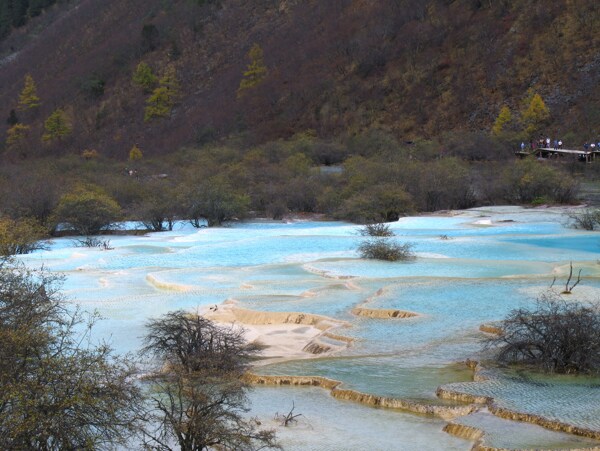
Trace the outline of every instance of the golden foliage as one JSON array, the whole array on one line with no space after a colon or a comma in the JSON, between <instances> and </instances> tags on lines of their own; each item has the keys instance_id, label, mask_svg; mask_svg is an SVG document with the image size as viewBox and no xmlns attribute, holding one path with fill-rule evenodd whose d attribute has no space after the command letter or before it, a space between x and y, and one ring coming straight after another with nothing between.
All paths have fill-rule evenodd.
<instances>
[{"instance_id":1,"label":"golden foliage","mask_svg":"<svg viewBox=\"0 0 600 451\"><path fill-rule=\"evenodd\" d=\"M158 78L153 74L151 67L147 64L143 62L139 63L134 72L132 78L133 83L138 86L144 89L145 92L151 92L152 88L157 84Z\"/></svg>"},{"instance_id":2,"label":"golden foliage","mask_svg":"<svg viewBox=\"0 0 600 451\"><path fill-rule=\"evenodd\" d=\"M100 187L93 185L87 185L79 184L72 190L62 196L54 213L54 220L57 224L64 223L68 224L74 231L81 235L93 235L98 233L111 227L113 223L121 217L121 209L118 203Z\"/></svg>"},{"instance_id":3,"label":"golden foliage","mask_svg":"<svg viewBox=\"0 0 600 451\"><path fill-rule=\"evenodd\" d=\"M497 136L501 134L505 130L506 126L510 124L513 118L510 110L508 106L504 105L501 109L499 114L495 121L495 122L492 128L492 134Z\"/></svg>"},{"instance_id":4,"label":"golden foliage","mask_svg":"<svg viewBox=\"0 0 600 451\"><path fill-rule=\"evenodd\" d=\"M173 66L169 66L159 81L159 86L153 91L151 96L147 99L144 117L144 121L148 121L154 118L165 117L169 116L174 106L178 101L180 97L180 85L175 68Z\"/></svg>"},{"instance_id":5,"label":"golden foliage","mask_svg":"<svg viewBox=\"0 0 600 451\"><path fill-rule=\"evenodd\" d=\"M16 220L5 217L0 218L0 255L5 256L28 253L44 246L38 242L45 236L45 230L38 222L30 218L24 218Z\"/></svg>"},{"instance_id":6,"label":"golden foliage","mask_svg":"<svg viewBox=\"0 0 600 451\"><path fill-rule=\"evenodd\" d=\"M238 88L238 96L241 96L245 90L255 87L263 81L267 74L267 68L264 62L264 56L262 48L256 43L255 43L250 50L247 55L250 60L247 70L243 73L243 77Z\"/></svg>"},{"instance_id":7,"label":"golden foliage","mask_svg":"<svg viewBox=\"0 0 600 451\"><path fill-rule=\"evenodd\" d=\"M129 153L129 160L132 161L137 161L142 159L143 157L143 153L136 143L131 149Z\"/></svg>"},{"instance_id":8,"label":"golden foliage","mask_svg":"<svg viewBox=\"0 0 600 451\"><path fill-rule=\"evenodd\" d=\"M27 73L24 80L24 87L20 95L19 100L18 109L25 110L39 107L41 104L40 99L37 94L37 88L35 83L31 75Z\"/></svg>"},{"instance_id":9,"label":"golden foliage","mask_svg":"<svg viewBox=\"0 0 600 451\"><path fill-rule=\"evenodd\" d=\"M22 142L27 136L31 127L23 124L17 123L8 129L7 134L7 138L6 143L8 148L12 148Z\"/></svg>"},{"instance_id":10,"label":"golden foliage","mask_svg":"<svg viewBox=\"0 0 600 451\"><path fill-rule=\"evenodd\" d=\"M550 118L550 113L541 96L537 93L532 96L527 108L523 112L521 116L521 120L523 124L525 132L531 135L539 131L541 127L547 123Z\"/></svg>"},{"instance_id":11,"label":"golden foliage","mask_svg":"<svg viewBox=\"0 0 600 451\"><path fill-rule=\"evenodd\" d=\"M99 153L94 149L85 149L82 153L82 157L86 160L98 159Z\"/></svg>"},{"instance_id":12,"label":"golden foliage","mask_svg":"<svg viewBox=\"0 0 600 451\"><path fill-rule=\"evenodd\" d=\"M65 112L59 108L52 113L44 123L45 132L42 137L43 142L48 142L62 139L71 134L72 128Z\"/></svg>"}]
</instances>

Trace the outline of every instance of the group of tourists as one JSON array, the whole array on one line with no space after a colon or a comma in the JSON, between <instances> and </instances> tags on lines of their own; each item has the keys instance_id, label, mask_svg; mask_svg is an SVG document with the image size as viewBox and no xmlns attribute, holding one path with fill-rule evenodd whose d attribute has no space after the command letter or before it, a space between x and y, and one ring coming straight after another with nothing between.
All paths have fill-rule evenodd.
<instances>
[{"instance_id":1,"label":"group of tourists","mask_svg":"<svg viewBox=\"0 0 600 451\"><path fill-rule=\"evenodd\" d=\"M591 143L585 142L583 146L584 150L587 151L595 151L596 149L600 150L600 141L596 143L592 142Z\"/></svg>"},{"instance_id":2,"label":"group of tourists","mask_svg":"<svg viewBox=\"0 0 600 451\"><path fill-rule=\"evenodd\" d=\"M531 139L527 145L525 141L521 142L520 147L521 155L536 154L539 152L539 158L545 158L558 157L561 152L551 152L563 149L563 143L562 139L552 139L541 134L538 139ZM588 162L592 160L594 152L600 152L600 140L595 142L591 141L586 141L583 145L584 152L566 151L566 152L578 155L579 160Z\"/></svg>"},{"instance_id":3,"label":"group of tourists","mask_svg":"<svg viewBox=\"0 0 600 451\"><path fill-rule=\"evenodd\" d=\"M535 140L534 139L530 140L529 145L526 145L524 141L521 144L521 151L525 151L528 146L532 152L538 149L552 149L557 150L563 148L563 143L562 139L555 139L553 140L549 137L544 138L544 136L540 135L539 139Z\"/></svg>"}]
</instances>

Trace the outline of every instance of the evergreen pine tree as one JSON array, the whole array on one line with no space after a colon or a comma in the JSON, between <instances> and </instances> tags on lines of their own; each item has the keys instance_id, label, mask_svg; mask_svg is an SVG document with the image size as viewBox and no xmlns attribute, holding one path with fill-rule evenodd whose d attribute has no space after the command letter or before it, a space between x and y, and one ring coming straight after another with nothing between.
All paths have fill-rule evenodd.
<instances>
[{"instance_id":1,"label":"evergreen pine tree","mask_svg":"<svg viewBox=\"0 0 600 451\"><path fill-rule=\"evenodd\" d=\"M9 2L5 1L0 1L0 39L6 36L10 33L11 27L11 21L10 6Z\"/></svg>"},{"instance_id":2,"label":"evergreen pine tree","mask_svg":"<svg viewBox=\"0 0 600 451\"><path fill-rule=\"evenodd\" d=\"M17 124L19 121L18 117L14 109L11 109L8 117L6 121L9 126L13 126Z\"/></svg>"},{"instance_id":3,"label":"evergreen pine tree","mask_svg":"<svg viewBox=\"0 0 600 451\"><path fill-rule=\"evenodd\" d=\"M57 0L0 0L0 39L8 35L13 27L19 27L25 24L29 18L38 15L48 6L54 4Z\"/></svg>"},{"instance_id":4,"label":"evergreen pine tree","mask_svg":"<svg viewBox=\"0 0 600 451\"><path fill-rule=\"evenodd\" d=\"M26 23L27 16L28 0L13 0L8 2L11 6L10 5L12 20L12 25L15 27L20 27Z\"/></svg>"}]
</instances>

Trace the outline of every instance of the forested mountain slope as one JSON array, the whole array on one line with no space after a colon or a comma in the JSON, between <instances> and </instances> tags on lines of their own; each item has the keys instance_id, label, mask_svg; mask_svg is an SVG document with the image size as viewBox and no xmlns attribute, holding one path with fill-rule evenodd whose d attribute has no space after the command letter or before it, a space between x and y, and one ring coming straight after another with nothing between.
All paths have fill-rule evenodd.
<instances>
[{"instance_id":1,"label":"forested mountain slope","mask_svg":"<svg viewBox=\"0 0 600 451\"><path fill-rule=\"evenodd\" d=\"M35 17L41 14L45 8L55 3L57 0L2 0L0 3L0 38L4 38L10 33L12 28L17 28L23 26L30 18Z\"/></svg>"},{"instance_id":2,"label":"forested mountain slope","mask_svg":"<svg viewBox=\"0 0 600 451\"><path fill-rule=\"evenodd\" d=\"M148 155L157 155L227 136L237 135L248 144L257 144L312 129L321 137L346 135L372 128L388 130L402 141L435 137L449 131L490 130L503 104L509 107L516 118L533 91L540 94L552 113L546 124L550 133L595 140L600 129L600 10L594 0L454 0L371 0L223 0L219 1L163 0L81 0L57 3L12 32L0 42L0 131L5 151L28 157L96 149L100 154L125 159L135 143ZM19 104L27 73L31 76L39 102ZM67 123L66 133L48 133L47 118L58 110L54 124ZM17 123L24 126L7 146L5 133ZM138 72L137 83L132 80L140 63L146 63L151 72Z\"/></svg>"}]
</instances>

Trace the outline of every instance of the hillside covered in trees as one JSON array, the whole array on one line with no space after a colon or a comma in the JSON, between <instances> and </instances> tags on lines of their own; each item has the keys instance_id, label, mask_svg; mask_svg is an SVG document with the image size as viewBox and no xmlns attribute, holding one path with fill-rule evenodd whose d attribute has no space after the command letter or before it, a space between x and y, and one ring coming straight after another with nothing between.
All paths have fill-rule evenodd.
<instances>
[{"instance_id":1,"label":"hillside covered in trees","mask_svg":"<svg viewBox=\"0 0 600 451\"><path fill-rule=\"evenodd\" d=\"M57 0L3 0L0 4L0 38L3 38L10 34L12 28L17 28L23 26L30 18L38 16L44 11L44 8L54 4Z\"/></svg>"},{"instance_id":2,"label":"hillside covered in trees","mask_svg":"<svg viewBox=\"0 0 600 451\"><path fill-rule=\"evenodd\" d=\"M0 230L28 229L33 238L67 222L77 234L87 235L102 232L121 219L138 219L155 231L171 227L175 219L188 218L196 225L218 225L230 219L262 214L278 219L290 212L320 213L357 222L391 221L411 212L467 208L475 205L503 203L538 204L576 202L582 174L597 181L600 164L583 164L575 160L515 161L513 150L543 133L572 147L600 139L600 34L600 11L592 0L548 1L404 0L377 2L355 0L315 1L279 0L130 0L126 2L101 0L25 1L0 0L1 12L23 6L0 42L0 157ZM34 229L13 221L22 219L35 223Z\"/></svg>"},{"instance_id":3,"label":"hillside covered in trees","mask_svg":"<svg viewBox=\"0 0 600 451\"><path fill-rule=\"evenodd\" d=\"M135 143L148 155L166 154L181 148L235 135L248 144L258 144L312 130L322 139L350 135L374 128L388 131L401 141L436 138L448 132L490 131L502 107L507 106L516 118L532 92L540 94L551 113L544 127L553 136L559 135L580 139L597 139L599 115L600 13L593 0L510 1L446 0L369 2L356 0L314 1L278 0L241 1L139 0L126 1L85 0L62 2L1 0L0 24L6 28L6 9L28 6L10 20L15 29L0 42L0 110L3 135L16 121L29 128L21 132L30 156L52 153L78 153L91 148L103 155L125 159ZM62 136L45 136L44 122L58 110L70 130ZM18 103L27 74L35 83L39 104L29 109ZM146 78L137 72L142 64Z\"/></svg>"}]
</instances>

